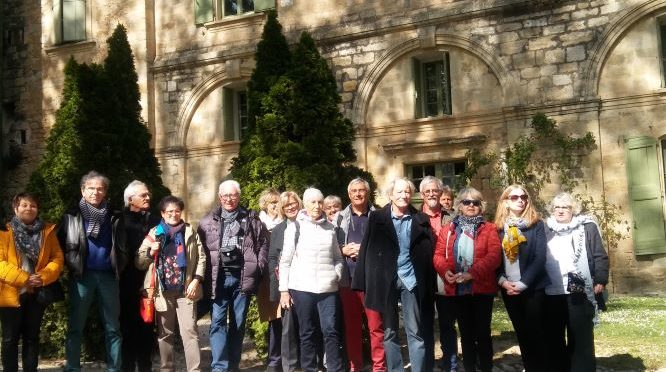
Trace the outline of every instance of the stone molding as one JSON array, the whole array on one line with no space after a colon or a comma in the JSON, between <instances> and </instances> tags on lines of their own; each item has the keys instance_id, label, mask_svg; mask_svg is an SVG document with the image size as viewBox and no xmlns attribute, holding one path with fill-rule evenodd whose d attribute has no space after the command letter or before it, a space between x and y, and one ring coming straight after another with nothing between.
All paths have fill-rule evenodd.
<instances>
[{"instance_id":1,"label":"stone molding","mask_svg":"<svg viewBox=\"0 0 666 372\"><path fill-rule=\"evenodd\" d=\"M597 42L592 48L592 52L583 69L583 82L581 96L585 99L596 97L598 94L600 76L603 70L606 61L616 46L623 38L629 28L642 19L660 11L666 11L666 0L653 0L629 8L623 11L615 22L609 22L610 27L599 37Z\"/></svg>"},{"instance_id":2,"label":"stone molding","mask_svg":"<svg viewBox=\"0 0 666 372\"><path fill-rule=\"evenodd\" d=\"M487 136L478 134L480 135L473 135L462 137L446 137L431 141L421 141L405 142L391 143L377 146L387 154L398 155L406 153L411 153L417 150L420 152L426 152L438 149L444 146L457 145L465 145L480 144L487 141Z\"/></svg>"},{"instance_id":3,"label":"stone molding","mask_svg":"<svg viewBox=\"0 0 666 372\"><path fill-rule=\"evenodd\" d=\"M371 97L382 78L391 65L409 53L422 48L432 48L432 32L419 32L419 37L408 40L389 49L370 67L367 74L360 83L353 104L351 119L356 126L364 126ZM507 68L498 58L499 53L489 50L479 43L464 37L440 31L436 31L434 35L434 48L454 46L465 50L485 62L497 78L503 91L504 106L520 105L518 90L520 85L511 76Z\"/></svg>"},{"instance_id":4,"label":"stone molding","mask_svg":"<svg viewBox=\"0 0 666 372\"><path fill-rule=\"evenodd\" d=\"M52 46L45 47L44 50L47 55L52 58L56 57L69 56L78 53L83 52L87 52L93 50L97 45L96 41L92 40L87 40L85 41L70 43L60 44Z\"/></svg>"}]
</instances>

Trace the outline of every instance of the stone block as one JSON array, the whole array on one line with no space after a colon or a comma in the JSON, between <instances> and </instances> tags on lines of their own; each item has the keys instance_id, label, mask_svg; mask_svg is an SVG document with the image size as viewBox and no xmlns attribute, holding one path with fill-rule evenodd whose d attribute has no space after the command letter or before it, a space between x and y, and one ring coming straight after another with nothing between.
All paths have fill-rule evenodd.
<instances>
[{"instance_id":1,"label":"stone block","mask_svg":"<svg viewBox=\"0 0 666 372\"><path fill-rule=\"evenodd\" d=\"M544 62L550 64L554 64L561 63L565 61L565 51L561 49L553 49L555 50L551 50L545 51L544 60Z\"/></svg>"},{"instance_id":2,"label":"stone block","mask_svg":"<svg viewBox=\"0 0 666 372\"><path fill-rule=\"evenodd\" d=\"M533 67L535 64L535 56L534 52L528 52L524 53L519 53L512 56L512 61L515 68L519 69Z\"/></svg>"},{"instance_id":3,"label":"stone block","mask_svg":"<svg viewBox=\"0 0 666 372\"><path fill-rule=\"evenodd\" d=\"M527 40L518 40L518 41L502 43L500 45L501 54L504 55L513 55L517 53L523 52L525 49L527 44Z\"/></svg>"},{"instance_id":4,"label":"stone block","mask_svg":"<svg viewBox=\"0 0 666 372\"><path fill-rule=\"evenodd\" d=\"M585 43L593 39L594 35L592 31L582 31L578 32L572 32L559 36L563 46L567 46Z\"/></svg>"},{"instance_id":5,"label":"stone block","mask_svg":"<svg viewBox=\"0 0 666 372\"><path fill-rule=\"evenodd\" d=\"M486 27L473 28L470 33L473 35L491 35L495 33L495 28L493 27L488 26Z\"/></svg>"},{"instance_id":6,"label":"stone block","mask_svg":"<svg viewBox=\"0 0 666 372\"><path fill-rule=\"evenodd\" d=\"M542 38L538 39L534 39L530 40L527 49L530 50L536 50L549 49L554 47L558 44L557 43L553 38Z\"/></svg>"},{"instance_id":7,"label":"stone block","mask_svg":"<svg viewBox=\"0 0 666 372\"><path fill-rule=\"evenodd\" d=\"M507 33L502 33L498 35L498 42L502 43L515 41L520 39L520 38L517 32L505 32Z\"/></svg>"},{"instance_id":8,"label":"stone block","mask_svg":"<svg viewBox=\"0 0 666 372\"><path fill-rule=\"evenodd\" d=\"M501 24L497 25L496 28L497 32L502 33L519 30L523 28L523 24L519 22L512 22L514 23L509 23Z\"/></svg>"},{"instance_id":9,"label":"stone block","mask_svg":"<svg viewBox=\"0 0 666 372\"><path fill-rule=\"evenodd\" d=\"M540 37L542 31L540 27L534 27L530 28L525 28L519 31L518 32L521 38L528 39L539 37Z\"/></svg>"},{"instance_id":10,"label":"stone block","mask_svg":"<svg viewBox=\"0 0 666 372\"><path fill-rule=\"evenodd\" d=\"M341 101L344 102L351 102L353 99L353 94L348 92L346 93L342 93L341 96Z\"/></svg>"},{"instance_id":11,"label":"stone block","mask_svg":"<svg viewBox=\"0 0 666 372\"><path fill-rule=\"evenodd\" d=\"M168 92L172 92L176 91L177 87L177 85L176 81L168 81L167 84L167 90Z\"/></svg>"},{"instance_id":12,"label":"stone block","mask_svg":"<svg viewBox=\"0 0 666 372\"><path fill-rule=\"evenodd\" d=\"M557 66L553 65L549 65L545 66L541 66L539 70L540 76L551 76L557 73Z\"/></svg>"},{"instance_id":13,"label":"stone block","mask_svg":"<svg viewBox=\"0 0 666 372\"><path fill-rule=\"evenodd\" d=\"M523 25L525 28L534 27L539 27L546 26L547 24L547 19L544 17L540 18L534 18L523 21Z\"/></svg>"},{"instance_id":14,"label":"stone block","mask_svg":"<svg viewBox=\"0 0 666 372\"><path fill-rule=\"evenodd\" d=\"M558 86L567 85L572 83L572 79L571 79L570 75L567 75L559 74L557 75L553 75L552 80L553 78L553 85Z\"/></svg>"},{"instance_id":15,"label":"stone block","mask_svg":"<svg viewBox=\"0 0 666 372\"><path fill-rule=\"evenodd\" d=\"M375 58L374 53L365 53L361 54L357 54L353 56L353 62L355 65L364 64L368 64L374 62Z\"/></svg>"},{"instance_id":16,"label":"stone block","mask_svg":"<svg viewBox=\"0 0 666 372\"><path fill-rule=\"evenodd\" d=\"M532 79L537 78L541 76L540 69L541 68L535 67L530 67L532 68L527 68L520 70L520 75L522 79Z\"/></svg>"},{"instance_id":17,"label":"stone block","mask_svg":"<svg viewBox=\"0 0 666 372\"><path fill-rule=\"evenodd\" d=\"M567 31L576 31L585 30L586 28L586 26L585 21L576 21L567 24Z\"/></svg>"},{"instance_id":18,"label":"stone block","mask_svg":"<svg viewBox=\"0 0 666 372\"><path fill-rule=\"evenodd\" d=\"M573 19L582 19L591 17L595 16L599 14L599 8L589 8L591 9L578 10L571 13L572 20ZM579 4L583 4L585 2L579 2Z\"/></svg>"},{"instance_id":19,"label":"stone block","mask_svg":"<svg viewBox=\"0 0 666 372\"><path fill-rule=\"evenodd\" d=\"M344 92L356 91L358 84L357 80L350 80L348 81L343 82L342 87Z\"/></svg>"},{"instance_id":20,"label":"stone block","mask_svg":"<svg viewBox=\"0 0 666 372\"><path fill-rule=\"evenodd\" d=\"M606 16L600 16L602 17L597 17L590 19L587 20L587 23L588 27L602 27L608 24L610 19Z\"/></svg>"},{"instance_id":21,"label":"stone block","mask_svg":"<svg viewBox=\"0 0 666 372\"><path fill-rule=\"evenodd\" d=\"M563 24L558 24L560 25L555 25L547 26L543 28L543 35L548 36L556 34L560 34L566 31L566 26Z\"/></svg>"},{"instance_id":22,"label":"stone block","mask_svg":"<svg viewBox=\"0 0 666 372\"><path fill-rule=\"evenodd\" d=\"M352 57L350 56L345 56L343 57L337 57L332 59L333 64L340 67L349 66L352 64Z\"/></svg>"},{"instance_id":23,"label":"stone block","mask_svg":"<svg viewBox=\"0 0 666 372\"><path fill-rule=\"evenodd\" d=\"M586 57L586 51L584 46L580 45L578 46L577 46L566 48L566 61L569 62L583 61Z\"/></svg>"},{"instance_id":24,"label":"stone block","mask_svg":"<svg viewBox=\"0 0 666 372\"><path fill-rule=\"evenodd\" d=\"M549 17L548 24L552 24L562 22L569 21L570 19L571 18L569 13L563 13L561 14L553 15Z\"/></svg>"}]
</instances>

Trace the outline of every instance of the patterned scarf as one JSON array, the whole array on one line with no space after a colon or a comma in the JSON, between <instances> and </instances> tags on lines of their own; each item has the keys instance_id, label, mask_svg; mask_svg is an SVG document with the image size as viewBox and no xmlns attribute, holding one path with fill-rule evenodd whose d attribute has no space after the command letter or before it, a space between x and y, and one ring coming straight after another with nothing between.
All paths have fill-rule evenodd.
<instances>
[{"instance_id":1,"label":"patterned scarf","mask_svg":"<svg viewBox=\"0 0 666 372\"><path fill-rule=\"evenodd\" d=\"M28 259L29 268L31 273L33 273L40 253L42 236L42 230L44 226L43 222L38 218L36 218L32 225L25 225L18 217L14 216L10 222L10 226L12 230L16 248L20 253L20 254Z\"/></svg>"},{"instance_id":2,"label":"patterned scarf","mask_svg":"<svg viewBox=\"0 0 666 372\"><path fill-rule=\"evenodd\" d=\"M228 252L232 250L231 248L238 248L240 247L238 234L240 230L240 224L237 220L239 212L239 208L238 208L230 212L221 207L220 216L224 222L224 228L220 242L220 248L222 252Z\"/></svg>"},{"instance_id":3,"label":"patterned scarf","mask_svg":"<svg viewBox=\"0 0 666 372\"><path fill-rule=\"evenodd\" d=\"M502 245L505 254L510 263L514 263L518 256L519 248L520 244L527 241L521 230L528 228L528 222L521 218L509 217L505 220L504 229L505 234L502 241Z\"/></svg>"},{"instance_id":4,"label":"patterned scarf","mask_svg":"<svg viewBox=\"0 0 666 372\"><path fill-rule=\"evenodd\" d=\"M100 209L95 207L86 202L84 198L82 197L79 202L79 208L84 218L88 222L88 226L86 230L86 236L94 238L97 238L101 228L101 226L104 222L108 213L108 206L107 202L102 202Z\"/></svg>"},{"instance_id":5,"label":"patterned scarf","mask_svg":"<svg viewBox=\"0 0 666 372\"><path fill-rule=\"evenodd\" d=\"M168 224L162 219L156 230L156 237L162 237L162 246L164 246L172 240L176 247L176 265L181 268L186 268L187 264L184 237L185 224L182 220L178 225L172 226Z\"/></svg>"}]
</instances>

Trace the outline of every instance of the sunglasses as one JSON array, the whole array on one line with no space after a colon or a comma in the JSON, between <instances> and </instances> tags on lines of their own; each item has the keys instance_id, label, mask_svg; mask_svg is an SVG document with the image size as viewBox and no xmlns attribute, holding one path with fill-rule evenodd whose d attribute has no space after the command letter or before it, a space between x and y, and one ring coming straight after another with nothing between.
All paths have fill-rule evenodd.
<instances>
[{"instance_id":1,"label":"sunglasses","mask_svg":"<svg viewBox=\"0 0 666 372\"><path fill-rule=\"evenodd\" d=\"M465 199L466 200L462 200L461 203L466 206L468 206L472 205L476 207L482 206L481 205L481 201L477 200L473 200Z\"/></svg>"},{"instance_id":2,"label":"sunglasses","mask_svg":"<svg viewBox=\"0 0 666 372\"><path fill-rule=\"evenodd\" d=\"M520 199L523 201L527 201L529 197L528 196L527 194L524 194L520 195L511 195L507 198L514 202Z\"/></svg>"}]
</instances>

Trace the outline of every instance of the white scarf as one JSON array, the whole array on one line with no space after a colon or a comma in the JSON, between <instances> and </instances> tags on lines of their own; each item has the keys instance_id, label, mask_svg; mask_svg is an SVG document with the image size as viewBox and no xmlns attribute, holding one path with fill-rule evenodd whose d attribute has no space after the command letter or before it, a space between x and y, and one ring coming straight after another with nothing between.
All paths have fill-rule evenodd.
<instances>
[{"instance_id":1,"label":"white scarf","mask_svg":"<svg viewBox=\"0 0 666 372\"><path fill-rule=\"evenodd\" d=\"M551 216L547 220L547 224L552 234L563 236L570 236L572 239L573 250L572 255L572 260L577 274L583 277L585 281L585 291L587 299L593 304L595 311L594 323L598 324L597 309L597 304L595 298L593 287L594 286L589 267L587 252L585 230L584 225L588 223L597 223L589 216L579 215L573 217L571 221L565 224L559 223Z\"/></svg>"}]
</instances>

